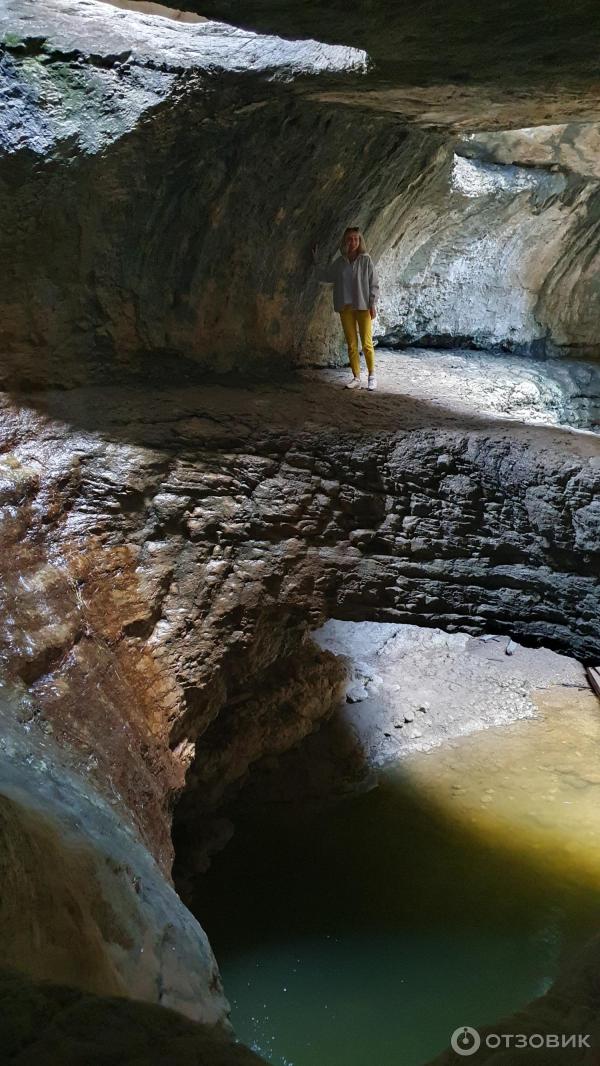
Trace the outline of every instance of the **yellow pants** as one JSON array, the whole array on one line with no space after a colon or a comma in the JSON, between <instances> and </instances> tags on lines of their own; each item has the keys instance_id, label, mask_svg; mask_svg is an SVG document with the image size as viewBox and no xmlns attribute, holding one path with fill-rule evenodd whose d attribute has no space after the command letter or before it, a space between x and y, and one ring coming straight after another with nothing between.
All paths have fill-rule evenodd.
<instances>
[{"instance_id":1,"label":"yellow pants","mask_svg":"<svg viewBox=\"0 0 600 1066\"><path fill-rule=\"evenodd\" d=\"M375 362L375 356L372 335L372 320L369 310L356 310L348 303L339 313L348 349L349 361L352 372L355 377L360 376L360 365L357 332L357 326L359 333L369 375L374 372Z\"/></svg>"}]
</instances>

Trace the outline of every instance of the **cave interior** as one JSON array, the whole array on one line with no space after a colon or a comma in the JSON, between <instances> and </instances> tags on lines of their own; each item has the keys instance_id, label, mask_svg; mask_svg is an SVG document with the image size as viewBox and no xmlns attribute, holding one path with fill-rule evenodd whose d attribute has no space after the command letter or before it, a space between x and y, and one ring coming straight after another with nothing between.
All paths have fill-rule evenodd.
<instances>
[{"instance_id":1,"label":"cave interior","mask_svg":"<svg viewBox=\"0 0 600 1066\"><path fill-rule=\"evenodd\" d=\"M184 0L178 9L145 0L4 0L0 6L0 640L2 937L0 951L2 1061L14 1063L326 1066L452 1066L466 1054L450 1037L473 1003L481 1046L471 1061L536 1066L539 1034L563 1066L591 1066L600 1047L600 855L598 702L585 671L600 663L600 101L597 69L600 11L595 0L481 0L476 9L464 0L329 0ZM348 390L347 352L329 286L319 282L314 261L332 263L346 227L360 227L381 286L373 324L378 388ZM246 966L261 967L278 937L310 944L340 919L339 956L307 955L305 984L295 994L295 1020L265 984L272 1016L242 1021ZM422 993L416 962L397 1023L414 1028L406 1046L391 1025L404 951L431 959ZM505 975L493 984L480 928L462 956L468 907L496 925L488 962ZM311 988L335 1004L336 1024L316 1018ZM523 829L505 796L521 789L529 821ZM462 814L458 831L441 788Z\"/></svg>"}]
</instances>

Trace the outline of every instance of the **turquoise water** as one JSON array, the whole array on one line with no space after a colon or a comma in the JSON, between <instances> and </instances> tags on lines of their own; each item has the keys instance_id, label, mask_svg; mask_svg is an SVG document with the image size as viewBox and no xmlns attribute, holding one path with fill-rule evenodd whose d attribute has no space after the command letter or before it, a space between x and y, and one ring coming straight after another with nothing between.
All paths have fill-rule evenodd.
<instances>
[{"instance_id":1,"label":"turquoise water","mask_svg":"<svg viewBox=\"0 0 600 1066\"><path fill-rule=\"evenodd\" d=\"M456 805L439 797L456 796L447 757L434 752L417 758L420 775L398 770L386 776L379 788L319 811L273 806L236 816L237 835L215 862L199 889L195 910L206 929L219 962L237 1036L277 1066L418 1066L447 1047L451 1033L459 1026L492 1022L545 991L563 960L600 925L600 890L588 879L584 888L572 861L563 862L562 846L545 843L543 856L527 836L521 849L508 846L478 789L496 780L500 768L488 768L483 751L476 804L463 797ZM528 806L530 797L525 784L522 798L530 827L540 821ZM477 740L466 738L466 762ZM565 802L572 818L572 788ZM514 774L514 751L507 753ZM516 795L512 778L510 801Z\"/></svg>"}]
</instances>

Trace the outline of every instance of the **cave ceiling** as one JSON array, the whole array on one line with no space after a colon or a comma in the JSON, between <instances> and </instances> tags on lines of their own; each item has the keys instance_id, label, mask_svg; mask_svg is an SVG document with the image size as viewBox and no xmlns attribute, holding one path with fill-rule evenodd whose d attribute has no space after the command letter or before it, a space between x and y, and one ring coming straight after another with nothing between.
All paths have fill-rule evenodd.
<instances>
[{"instance_id":1,"label":"cave ceiling","mask_svg":"<svg viewBox=\"0 0 600 1066\"><path fill-rule=\"evenodd\" d=\"M327 4L309 0L185 0L177 6L250 29L293 39L313 38L323 42L366 50L368 61L367 73L352 73L324 91L329 99L396 113L427 125L515 127L571 119L600 117L600 71L597 64L600 47L600 7L595 0L581 0L568 4L561 0L477 0L412 0L334 0Z\"/></svg>"},{"instance_id":2,"label":"cave ceiling","mask_svg":"<svg viewBox=\"0 0 600 1066\"><path fill-rule=\"evenodd\" d=\"M173 19L161 19L165 29L153 28L154 58L148 40L141 49L139 16L148 17L149 5L130 0L114 0L112 14L119 7L121 48L115 48L115 20L107 14L104 29L102 9L112 5L93 0L6 0L0 7L0 33L4 41L19 39L29 53L42 43L47 54L83 54L104 64L114 55L119 61L130 44L136 59L156 69L228 70L263 81L284 80L292 90L314 99L398 115L402 120L428 127L448 127L459 130L514 128L559 122L596 121L600 118L600 6L593 0L565 4L562 0L533 0L525 5L519 0L471 3L466 0L428 0L411 4L364 0L348 3L336 0L326 5L310 0L182 0L177 6L201 17L192 23L180 17L177 24L179 47L173 42Z\"/></svg>"}]
</instances>

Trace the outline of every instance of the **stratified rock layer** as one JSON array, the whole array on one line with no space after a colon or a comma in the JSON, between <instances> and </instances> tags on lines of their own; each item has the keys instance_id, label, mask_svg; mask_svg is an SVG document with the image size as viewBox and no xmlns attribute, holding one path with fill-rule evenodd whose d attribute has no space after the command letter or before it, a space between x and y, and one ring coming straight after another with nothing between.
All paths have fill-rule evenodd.
<instances>
[{"instance_id":1,"label":"stratified rock layer","mask_svg":"<svg viewBox=\"0 0 600 1066\"><path fill-rule=\"evenodd\" d=\"M396 111L417 121L433 124L458 124L485 129L558 121L562 116L598 115L595 89L600 28L599 12L594 0L578 0L567 6L559 0L534 0L525 7L516 0L502 0L495 5L482 4L475 16L469 0L429 0L424 4L399 4L384 0L333 0L325 6L317 0L223 0L184 0L179 6L269 33L278 33L294 40L305 37L366 49L370 62L368 76L340 83L336 96L340 101Z\"/></svg>"},{"instance_id":2,"label":"stratified rock layer","mask_svg":"<svg viewBox=\"0 0 600 1066\"><path fill-rule=\"evenodd\" d=\"M144 839L165 867L169 864L168 809L185 787L182 812L200 846L198 826L259 756L284 750L310 731L335 698L342 677L335 659L306 642L307 629L330 617L418 623L474 633L495 629L589 659L599 655L598 518L600 471L597 437L545 425L532 426L476 412L463 400L448 408L400 395L381 359L382 393L343 393L335 375L275 389L95 389L7 400L3 415L4 565L9 604L18 599L16 582L26 582L19 615L6 609L2 627L7 669L14 683L27 684L38 711L30 716L32 731L48 725L72 744L91 779L105 792L107 776Z\"/></svg>"},{"instance_id":3,"label":"stratified rock layer","mask_svg":"<svg viewBox=\"0 0 600 1066\"><path fill-rule=\"evenodd\" d=\"M328 292L317 285L307 249L314 238L330 256L346 223L362 225L375 260L381 257L449 166L456 130L596 116L594 14L586 3L586 31L570 37L571 9L530 36L536 4L517 25L505 18L502 39L515 51L506 88L498 38L477 52L478 28L469 11L459 41L449 32L466 10L458 0L437 11L432 39L453 40L450 65L435 73L419 43L411 50L411 15L382 22L379 2L360 12L318 9L328 43L257 36L209 19L186 23L85 0L8 0L0 14L2 95L0 187L2 379L10 389L73 386L74 392L7 396L2 412L1 525L3 717L2 862L21 907L5 900L3 963L97 993L131 995L224 1027L227 1007L207 939L169 886L174 807L179 886L197 873L228 830L219 821L220 805L264 755L278 755L307 735L334 704L344 673L337 659L313 645L308 632L329 617L415 622L476 633L496 628L588 658L598 656L599 458L593 438L546 426L528 427L463 407L432 407L428 399L338 394L336 379L251 390L180 385L192 363L202 371L271 372L300 364L339 361L341 346ZM548 275L547 306L575 294L555 331L572 343L581 317L588 337L594 316L581 313L595 293L595 174L582 172L573 185L552 174L541 178L550 224L574 210L561 271ZM318 26L311 3L280 23L281 31ZM543 72L549 63L564 81L548 89ZM524 340L538 338L525 315ZM135 388L109 387L138 377ZM138 387L142 376L160 387Z\"/></svg>"}]
</instances>

